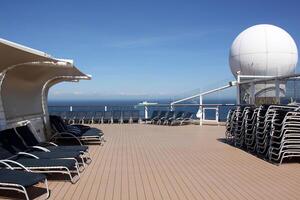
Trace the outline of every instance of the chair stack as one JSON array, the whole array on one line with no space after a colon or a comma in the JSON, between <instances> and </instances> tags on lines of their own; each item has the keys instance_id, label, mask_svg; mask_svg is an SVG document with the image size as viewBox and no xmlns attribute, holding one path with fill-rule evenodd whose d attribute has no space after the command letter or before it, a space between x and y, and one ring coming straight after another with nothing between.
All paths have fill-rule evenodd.
<instances>
[{"instance_id":1,"label":"chair stack","mask_svg":"<svg viewBox=\"0 0 300 200\"><path fill-rule=\"evenodd\" d=\"M281 112L277 111L277 116L272 125L272 129L270 137L270 147L268 152L269 160L272 162L276 162L281 164L284 158L300 157L300 112L297 110L293 111L289 111Z\"/></svg>"},{"instance_id":2,"label":"chair stack","mask_svg":"<svg viewBox=\"0 0 300 200\"><path fill-rule=\"evenodd\" d=\"M260 157L269 161L281 164L284 158L300 157L300 108L296 105L262 105L257 108L251 107L240 106L229 111L227 118L225 136L228 143L232 142L234 146L244 149Z\"/></svg>"},{"instance_id":3,"label":"chair stack","mask_svg":"<svg viewBox=\"0 0 300 200\"><path fill-rule=\"evenodd\" d=\"M260 108L251 108L253 109L249 109L245 116L245 145L247 150L251 152L255 151L256 145L256 140L255 135L256 137L256 130L257 116L259 109Z\"/></svg>"}]
</instances>

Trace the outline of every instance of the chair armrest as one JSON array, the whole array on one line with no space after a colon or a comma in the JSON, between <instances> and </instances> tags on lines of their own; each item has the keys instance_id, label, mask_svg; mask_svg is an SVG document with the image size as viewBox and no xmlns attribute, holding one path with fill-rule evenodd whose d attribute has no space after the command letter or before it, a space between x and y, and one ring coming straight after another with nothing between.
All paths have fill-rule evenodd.
<instances>
[{"instance_id":1,"label":"chair armrest","mask_svg":"<svg viewBox=\"0 0 300 200\"><path fill-rule=\"evenodd\" d=\"M12 170L13 170L12 166L5 162L5 160L0 160L0 164L1 164L7 167Z\"/></svg>"},{"instance_id":2,"label":"chair armrest","mask_svg":"<svg viewBox=\"0 0 300 200\"><path fill-rule=\"evenodd\" d=\"M45 152L50 152L50 150L44 147L40 146L30 146L30 148L37 150L39 150Z\"/></svg>"},{"instance_id":3,"label":"chair armrest","mask_svg":"<svg viewBox=\"0 0 300 200\"><path fill-rule=\"evenodd\" d=\"M75 135L68 132L57 132L50 138L50 142L52 140L60 135L67 135L74 139L78 142L80 146L83 146L82 141L81 143L80 139L77 139L79 138L75 136Z\"/></svg>"},{"instance_id":4,"label":"chair armrest","mask_svg":"<svg viewBox=\"0 0 300 200\"><path fill-rule=\"evenodd\" d=\"M37 159L38 159L40 158L32 154L25 152L20 152L18 153L17 154L17 155L21 155L26 156Z\"/></svg>"},{"instance_id":5,"label":"chair armrest","mask_svg":"<svg viewBox=\"0 0 300 200\"><path fill-rule=\"evenodd\" d=\"M1 160L6 163L11 163L16 165L20 167L28 172L32 172L23 165L15 161L11 160ZM12 168L12 167L10 164L11 168Z\"/></svg>"}]
</instances>

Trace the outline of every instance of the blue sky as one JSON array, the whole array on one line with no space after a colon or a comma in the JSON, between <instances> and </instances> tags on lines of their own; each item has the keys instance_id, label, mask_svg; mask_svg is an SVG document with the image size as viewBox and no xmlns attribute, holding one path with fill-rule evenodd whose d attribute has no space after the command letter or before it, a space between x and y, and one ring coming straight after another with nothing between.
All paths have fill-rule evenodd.
<instances>
[{"instance_id":1,"label":"blue sky","mask_svg":"<svg viewBox=\"0 0 300 200\"><path fill-rule=\"evenodd\" d=\"M50 1L26 0L28 1L6 0L1 2L0 23L0 37L44 51L56 57L74 59L77 66L84 72L93 75L93 81L82 81L78 83L66 83L60 84L51 89L50 99L60 99L89 98L94 99L103 98L166 97L196 93L199 89L203 90L222 85L233 78L228 66L228 52L232 42L239 33L246 28L253 25L263 23L273 24L282 27L292 35L298 45L300 41L300 24L299 1L254 0L250 1L219 1L215 0L205 1L144 0L130 1L74 1L54 0Z\"/></svg>"}]
</instances>

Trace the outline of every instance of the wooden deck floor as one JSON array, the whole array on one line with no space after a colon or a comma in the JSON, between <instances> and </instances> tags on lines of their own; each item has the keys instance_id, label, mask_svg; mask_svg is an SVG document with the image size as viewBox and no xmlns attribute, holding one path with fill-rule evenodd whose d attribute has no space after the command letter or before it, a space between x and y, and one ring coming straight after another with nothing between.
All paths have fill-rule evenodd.
<instances>
[{"instance_id":1,"label":"wooden deck floor","mask_svg":"<svg viewBox=\"0 0 300 200\"><path fill-rule=\"evenodd\" d=\"M220 141L224 134L224 127L209 126L201 127L195 125L180 127L169 127L146 125L104 125L99 127L105 132L107 141L104 146L91 146L91 153L93 161L82 174L81 178L77 184L61 181L50 181L51 199L134 199L149 199L177 200L188 199L225 199L229 200L236 199L300 199L300 164L287 164L280 166L275 166Z\"/></svg>"}]
</instances>

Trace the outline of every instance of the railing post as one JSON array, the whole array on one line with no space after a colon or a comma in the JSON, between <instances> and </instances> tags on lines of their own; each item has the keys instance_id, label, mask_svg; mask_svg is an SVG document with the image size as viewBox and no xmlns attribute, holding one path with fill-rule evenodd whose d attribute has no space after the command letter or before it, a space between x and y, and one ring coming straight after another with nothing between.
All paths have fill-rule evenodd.
<instances>
[{"instance_id":1,"label":"railing post","mask_svg":"<svg viewBox=\"0 0 300 200\"><path fill-rule=\"evenodd\" d=\"M105 106L104 109L105 112L107 112L107 106Z\"/></svg>"},{"instance_id":2,"label":"railing post","mask_svg":"<svg viewBox=\"0 0 300 200\"><path fill-rule=\"evenodd\" d=\"M219 124L219 106L217 106L216 111L216 119L218 126Z\"/></svg>"},{"instance_id":3,"label":"railing post","mask_svg":"<svg viewBox=\"0 0 300 200\"><path fill-rule=\"evenodd\" d=\"M71 105L69 108L70 111L73 111L73 107Z\"/></svg>"},{"instance_id":4,"label":"railing post","mask_svg":"<svg viewBox=\"0 0 300 200\"><path fill-rule=\"evenodd\" d=\"M144 115L145 119L148 119L148 107L146 105L144 108Z\"/></svg>"}]
</instances>

